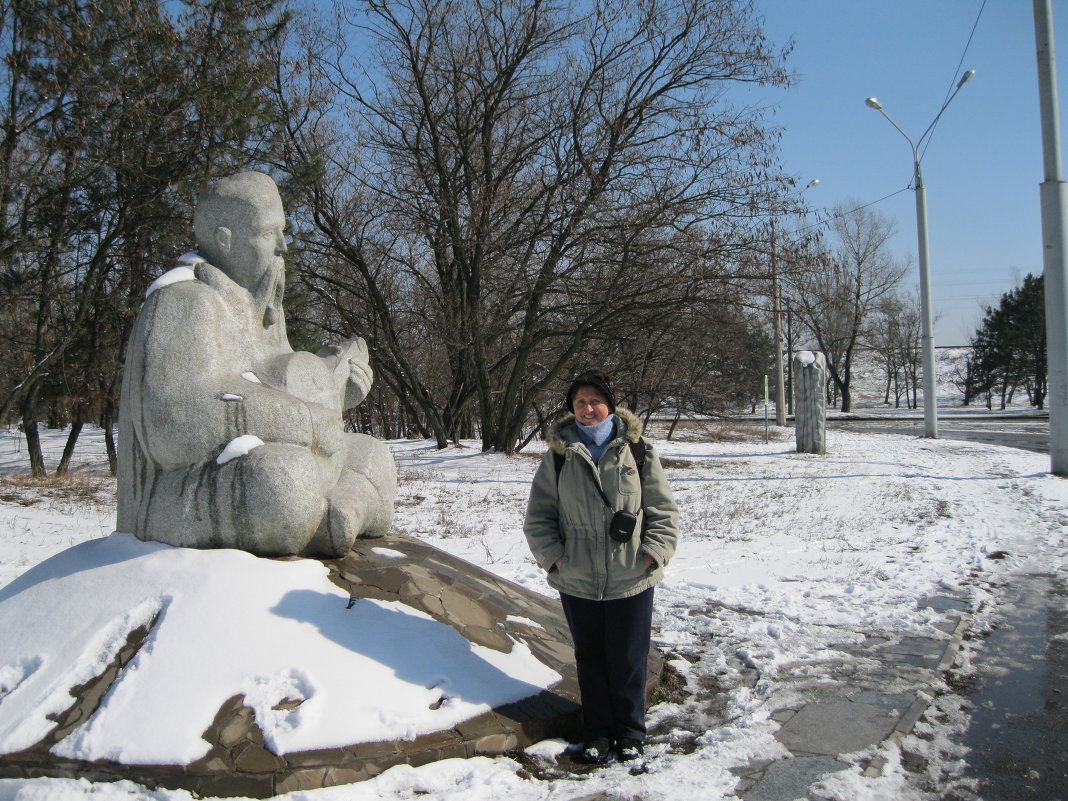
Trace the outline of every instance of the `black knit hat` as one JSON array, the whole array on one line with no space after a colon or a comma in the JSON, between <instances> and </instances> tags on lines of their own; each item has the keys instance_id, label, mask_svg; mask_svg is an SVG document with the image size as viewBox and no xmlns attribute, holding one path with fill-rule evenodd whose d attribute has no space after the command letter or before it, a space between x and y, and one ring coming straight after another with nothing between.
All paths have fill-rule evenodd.
<instances>
[{"instance_id":1,"label":"black knit hat","mask_svg":"<svg viewBox=\"0 0 1068 801\"><path fill-rule=\"evenodd\" d=\"M571 384L567 391L565 405L568 412L575 412L572 406L574 397L580 388L586 386L594 388L604 395L608 402L610 409L614 414L616 407L616 391L612 383L612 377L603 372L596 370L589 370L576 377Z\"/></svg>"}]
</instances>

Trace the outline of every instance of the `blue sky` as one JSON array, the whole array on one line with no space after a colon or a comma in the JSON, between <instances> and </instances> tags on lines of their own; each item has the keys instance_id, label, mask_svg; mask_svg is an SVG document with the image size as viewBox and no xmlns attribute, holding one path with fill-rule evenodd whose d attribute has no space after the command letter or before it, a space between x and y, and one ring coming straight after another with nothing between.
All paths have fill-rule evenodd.
<instances>
[{"instance_id":1,"label":"blue sky","mask_svg":"<svg viewBox=\"0 0 1068 801\"><path fill-rule=\"evenodd\" d=\"M874 207L898 223L893 252L912 261L908 280L918 285L915 196L911 190L912 156L906 140L876 111L863 104L872 95L914 140L924 132L964 69L977 70L943 116L922 161L927 192L933 297L936 345L966 344L982 317L982 303L994 303L1026 273L1042 273L1039 190L1043 175L1032 2L1021 0L973 0L756 0L768 37L779 45L792 38L796 44L788 63L798 78L793 88L762 91L758 100L775 106L774 122L782 127L781 156L785 168L802 187L815 177L821 182L804 194L811 208L826 209L852 198L866 203L881 200ZM1061 62L1058 72L1063 140L1068 139L1064 110L1068 100L1068 3L1054 0L1054 29Z\"/></svg>"}]
</instances>

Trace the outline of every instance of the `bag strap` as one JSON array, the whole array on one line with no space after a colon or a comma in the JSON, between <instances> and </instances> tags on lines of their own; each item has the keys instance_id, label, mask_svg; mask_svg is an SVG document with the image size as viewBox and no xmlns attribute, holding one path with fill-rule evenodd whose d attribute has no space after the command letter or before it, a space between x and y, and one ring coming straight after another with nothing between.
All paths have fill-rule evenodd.
<instances>
[{"instance_id":1,"label":"bag strap","mask_svg":"<svg viewBox=\"0 0 1068 801\"><path fill-rule=\"evenodd\" d=\"M630 449L638 470L640 479L645 465L647 449L645 441L639 438L638 442L629 442Z\"/></svg>"},{"instance_id":2,"label":"bag strap","mask_svg":"<svg viewBox=\"0 0 1068 801\"><path fill-rule=\"evenodd\" d=\"M647 447L645 441L640 438L637 442L630 442L629 446L636 465L639 476L639 486L642 497L641 502L641 508L644 509L644 502L642 482L644 469L646 461ZM556 471L557 485L559 482L560 473L565 462L565 457L563 453L553 451L554 462Z\"/></svg>"},{"instance_id":3,"label":"bag strap","mask_svg":"<svg viewBox=\"0 0 1068 801\"><path fill-rule=\"evenodd\" d=\"M635 461L639 477L640 503L640 508L644 513L644 501L643 472L646 460L647 448L645 441L640 438L637 442L629 442L630 450ZM645 528L648 521L643 515L641 534L644 540Z\"/></svg>"}]
</instances>

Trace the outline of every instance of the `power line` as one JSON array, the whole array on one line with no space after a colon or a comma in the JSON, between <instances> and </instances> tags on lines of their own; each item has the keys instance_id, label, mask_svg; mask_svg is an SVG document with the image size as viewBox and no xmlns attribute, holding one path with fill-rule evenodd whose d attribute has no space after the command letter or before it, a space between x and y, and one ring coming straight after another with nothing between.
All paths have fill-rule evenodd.
<instances>
[{"instance_id":1,"label":"power line","mask_svg":"<svg viewBox=\"0 0 1068 801\"><path fill-rule=\"evenodd\" d=\"M947 91L943 106L947 103L954 90L957 86L962 67L973 40L978 25L986 5L986 0L983 0L965 45L960 59L951 79L949 87ZM936 118L935 126L930 132L920 154L921 160L930 144L939 121Z\"/></svg>"},{"instance_id":2,"label":"power line","mask_svg":"<svg viewBox=\"0 0 1068 801\"><path fill-rule=\"evenodd\" d=\"M801 234L829 224L835 220L846 217L856 212L885 201L911 189L907 186L883 197L835 214L830 214L826 219L822 219L813 224L797 229L797 233ZM824 207L823 211L830 211Z\"/></svg>"}]
</instances>

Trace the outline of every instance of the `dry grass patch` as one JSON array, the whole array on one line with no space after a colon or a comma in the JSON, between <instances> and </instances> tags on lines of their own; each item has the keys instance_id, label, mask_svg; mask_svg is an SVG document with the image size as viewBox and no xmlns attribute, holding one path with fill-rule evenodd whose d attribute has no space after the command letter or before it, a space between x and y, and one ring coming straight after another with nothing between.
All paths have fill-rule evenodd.
<instances>
[{"instance_id":1,"label":"dry grass patch","mask_svg":"<svg viewBox=\"0 0 1068 801\"><path fill-rule=\"evenodd\" d=\"M48 502L53 503L59 502L75 504L108 504L114 502L116 483L112 476L81 472L69 473L63 476L50 475L43 477L36 477L24 472L0 473L0 502L15 504L28 507Z\"/></svg>"},{"instance_id":2,"label":"dry grass patch","mask_svg":"<svg viewBox=\"0 0 1068 801\"><path fill-rule=\"evenodd\" d=\"M703 420L681 421L676 427L672 435L672 440L682 442L727 442L731 443L764 442L765 436L764 420L711 419ZM785 441L794 439L794 429L790 426L783 428L771 425L768 430L769 439L773 441ZM653 420L647 430L653 438L666 439L670 427L670 423Z\"/></svg>"}]
</instances>

